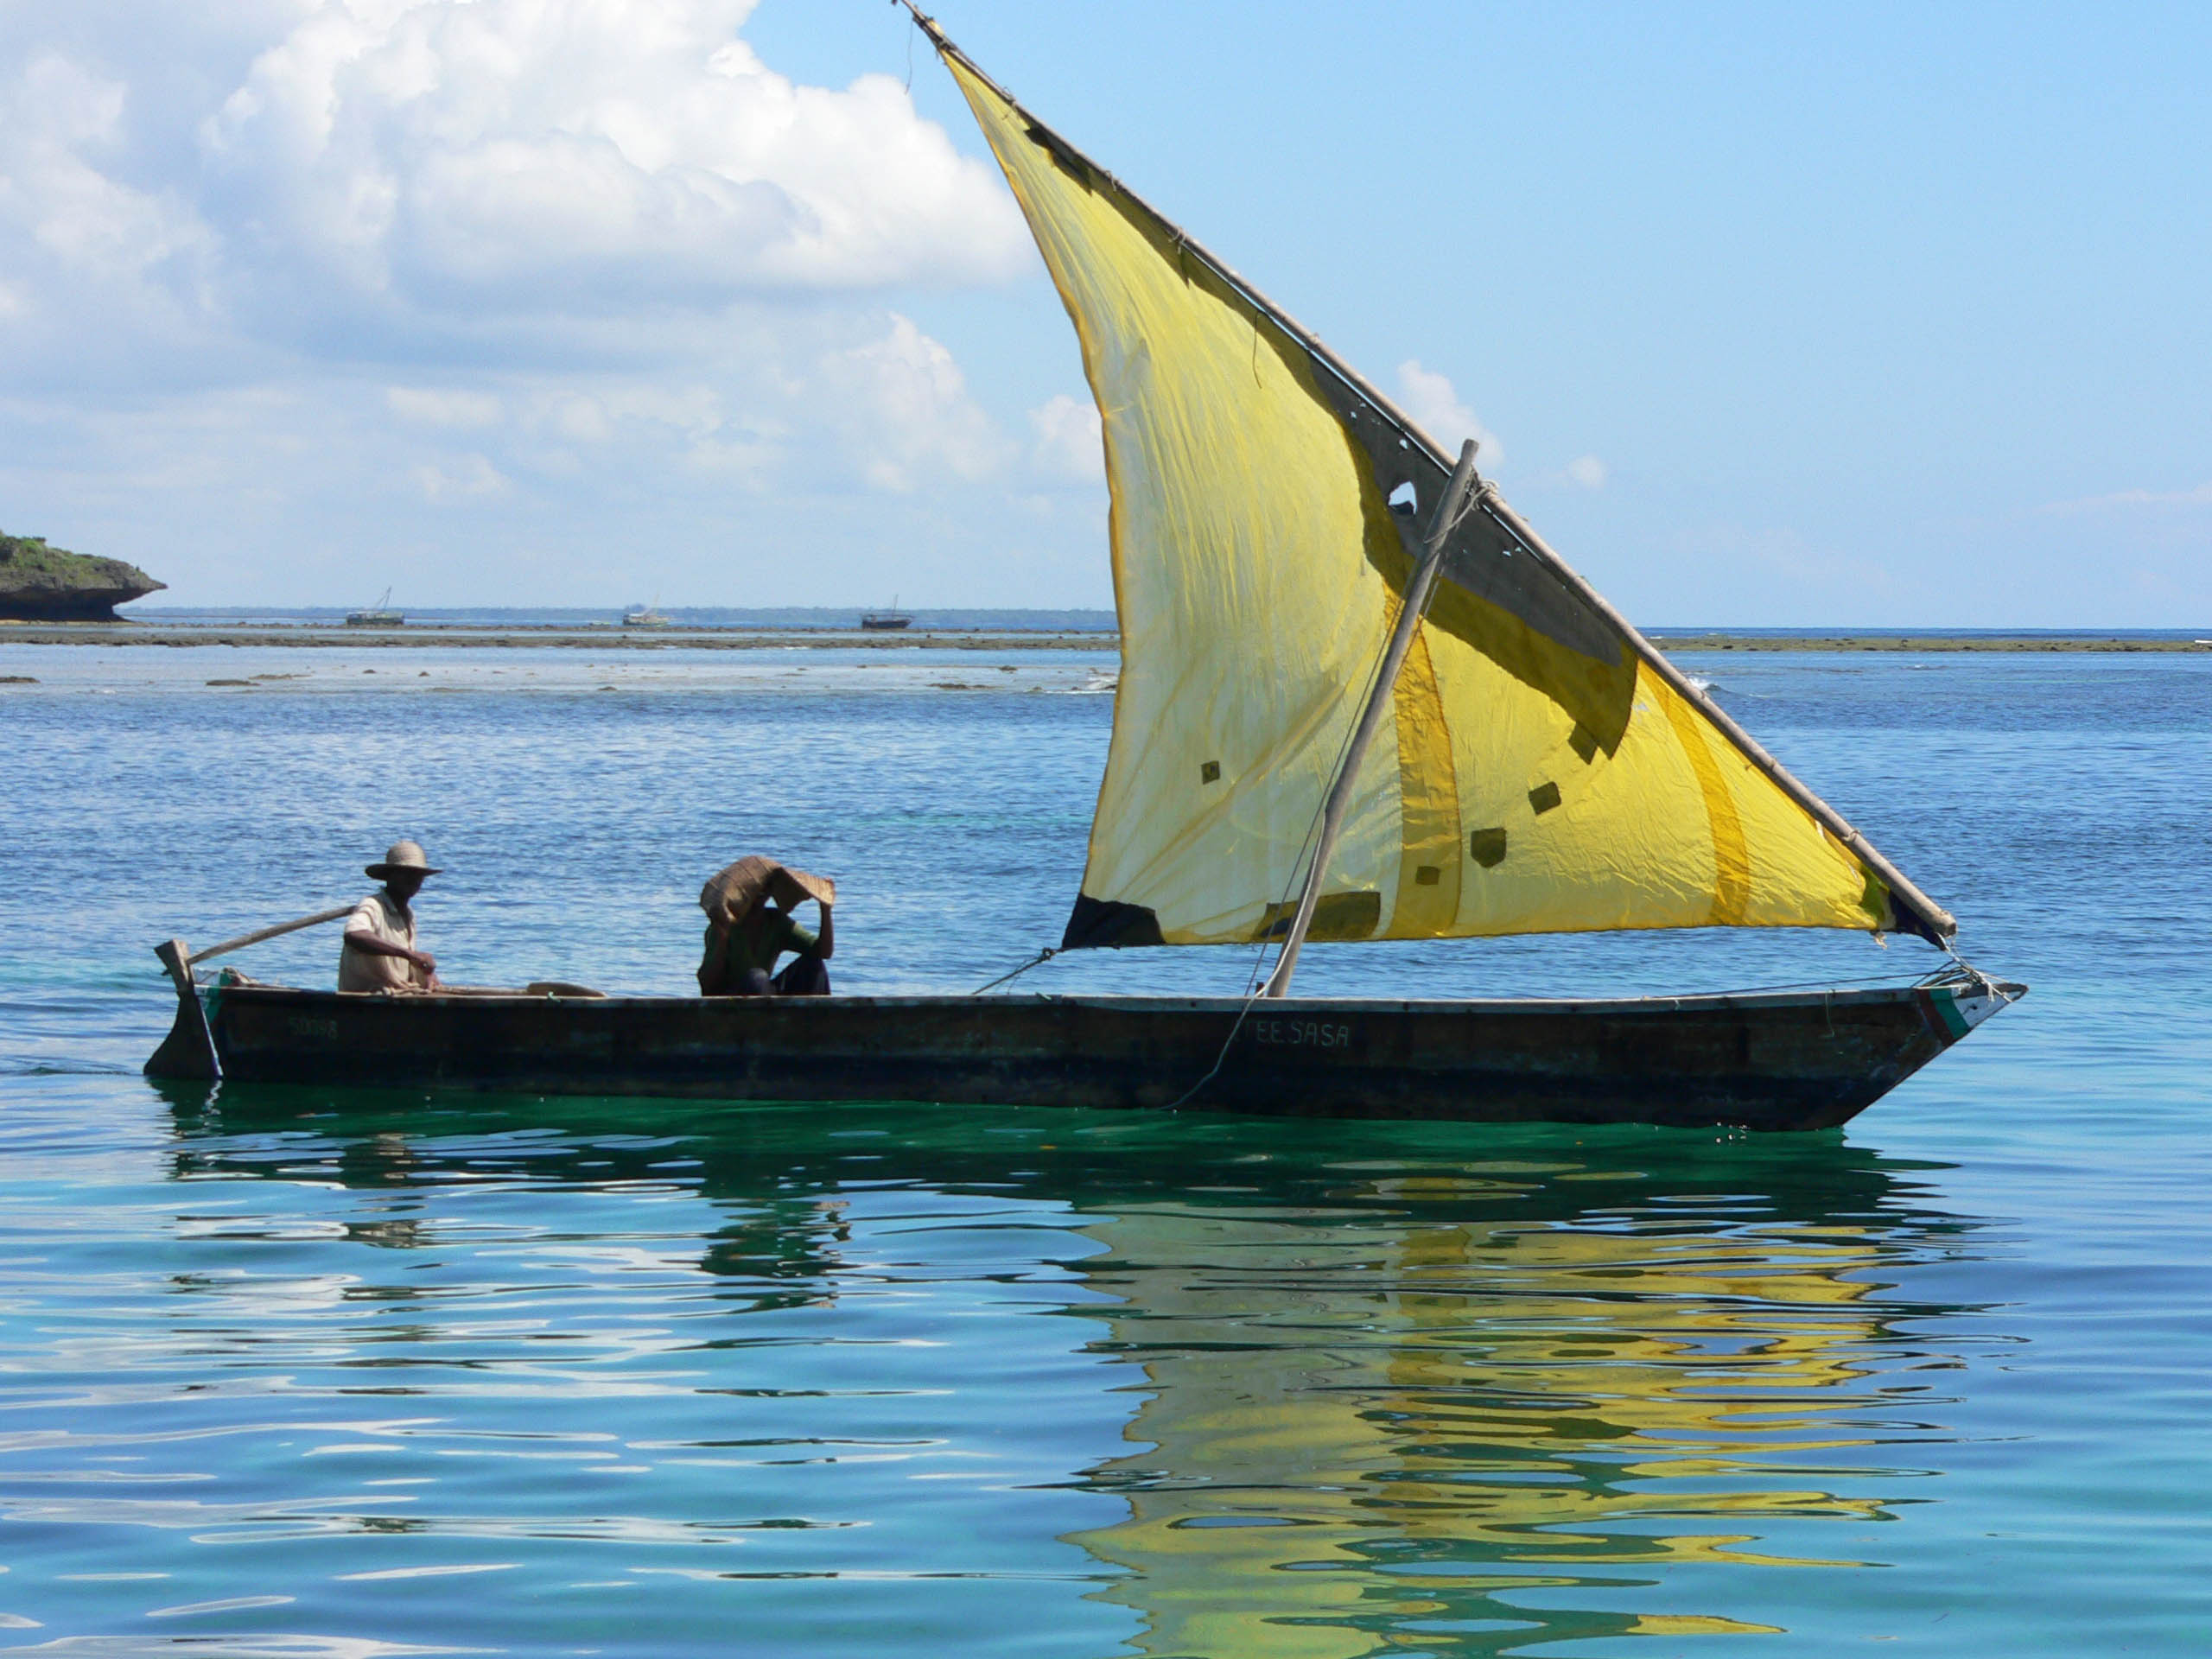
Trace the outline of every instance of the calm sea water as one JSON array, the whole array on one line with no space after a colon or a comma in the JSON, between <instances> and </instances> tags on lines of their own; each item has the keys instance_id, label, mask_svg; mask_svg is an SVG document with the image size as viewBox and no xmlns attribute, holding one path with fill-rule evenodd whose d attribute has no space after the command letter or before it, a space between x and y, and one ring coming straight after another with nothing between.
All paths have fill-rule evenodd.
<instances>
[{"instance_id":1,"label":"calm sea water","mask_svg":"<svg viewBox=\"0 0 2212 1659\"><path fill-rule=\"evenodd\" d=\"M1966 920L1966 950L2035 993L1842 1132L1802 1136L1303 1123L970 1109L747 1107L317 1090L156 1090L136 1071L169 1018L149 946L172 933L204 942L359 895L361 862L409 833L448 868L421 906L427 940L454 978L679 990L696 956L697 883L730 857L761 849L840 878L838 981L847 989L970 988L1056 938L1075 887L1111 709L1096 654L658 652L645 664L559 652L1 649L0 776L0 1648L104 1656L513 1654L1390 1656L1928 1653L2198 1655L2212 1649L2212 1167L2205 1122L2212 1059L2212 661L2190 657L1688 658L1745 721ZM1694 936L1310 950L1301 984L1350 991L1643 990L1917 974L1930 953L1855 938ZM1237 988L1249 964L1235 951L1053 962L1031 984ZM335 943L326 931L240 959L262 976L327 983Z\"/></svg>"}]
</instances>

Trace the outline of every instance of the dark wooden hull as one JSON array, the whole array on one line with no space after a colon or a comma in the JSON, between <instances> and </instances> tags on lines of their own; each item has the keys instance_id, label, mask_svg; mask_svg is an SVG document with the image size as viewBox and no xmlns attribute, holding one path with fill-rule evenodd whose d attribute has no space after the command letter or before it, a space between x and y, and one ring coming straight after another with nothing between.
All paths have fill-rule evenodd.
<instances>
[{"instance_id":1,"label":"dark wooden hull","mask_svg":"<svg viewBox=\"0 0 2212 1659\"><path fill-rule=\"evenodd\" d=\"M543 1093L818 1102L874 1101L1219 1110L1344 1117L1599 1122L1809 1130L1844 1123L2024 989L1964 982L1870 990L1601 1001L1389 1001L1303 999L1246 1005L1236 999L1002 996L750 999L357 995L249 985L202 988L203 1010L181 998L176 1028L146 1067L155 1076L213 1077L209 1042L226 1079L239 1082L476 1088Z\"/></svg>"}]
</instances>

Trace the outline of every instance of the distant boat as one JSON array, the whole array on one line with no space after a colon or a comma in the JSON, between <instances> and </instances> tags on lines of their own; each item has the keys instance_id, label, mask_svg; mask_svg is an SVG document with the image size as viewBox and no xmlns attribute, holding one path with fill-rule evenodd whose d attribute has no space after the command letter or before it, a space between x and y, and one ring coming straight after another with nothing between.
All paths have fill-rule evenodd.
<instances>
[{"instance_id":1,"label":"distant boat","mask_svg":"<svg viewBox=\"0 0 2212 1659\"><path fill-rule=\"evenodd\" d=\"M389 607L391 590L388 588L375 606L347 613L344 624L348 626L377 627L393 627L404 626L405 619L404 613Z\"/></svg>"},{"instance_id":2,"label":"distant boat","mask_svg":"<svg viewBox=\"0 0 2212 1659\"><path fill-rule=\"evenodd\" d=\"M666 627L671 626L670 620L652 606L638 606L625 611L620 624L626 627Z\"/></svg>"},{"instance_id":3,"label":"distant boat","mask_svg":"<svg viewBox=\"0 0 2212 1659\"><path fill-rule=\"evenodd\" d=\"M860 627L870 631L896 631L909 628L913 620L912 615L899 611L897 594L892 607L887 611L864 613L860 620Z\"/></svg>"}]
</instances>

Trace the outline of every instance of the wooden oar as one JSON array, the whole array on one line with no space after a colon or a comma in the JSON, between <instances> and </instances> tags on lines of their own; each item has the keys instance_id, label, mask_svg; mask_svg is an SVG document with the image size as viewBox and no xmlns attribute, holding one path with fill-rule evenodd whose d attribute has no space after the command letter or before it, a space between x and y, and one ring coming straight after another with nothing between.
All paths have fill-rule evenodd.
<instances>
[{"instance_id":1,"label":"wooden oar","mask_svg":"<svg viewBox=\"0 0 2212 1659\"><path fill-rule=\"evenodd\" d=\"M314 925L346 917L351 913L354 906L347 904L294 920L264 928L191 954L190 960L194 963L204 962L247 946Z\"/></svg>"},{"instance_id":2,"label":"wooden oar","mask_svg":"<svg viewBox=\"0 0 2212 1659\"><path fill-rule=\"evenodd\" d=\"M149 1073L176 1077L199 1076L219 1081L222 1075L220 1060L205 1010L197 995L192 969L196 963L274 938L349 915L353 906L334 908L230 939L196 954L181 939L170 939L155 950L175 984L180 999L180 1021L189 1010L189 1026L198 1038L198 1053L188 1059L176 1049L181 1024L147 1064Z\"/></svg>"}]
</instances>

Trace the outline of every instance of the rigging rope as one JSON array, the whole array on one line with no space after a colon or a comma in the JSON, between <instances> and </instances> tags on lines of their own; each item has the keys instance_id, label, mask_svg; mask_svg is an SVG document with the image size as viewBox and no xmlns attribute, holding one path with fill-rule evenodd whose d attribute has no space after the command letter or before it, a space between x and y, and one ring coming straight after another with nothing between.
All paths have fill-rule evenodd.
<instances>
[{"instance_id":1,"label":"rigging rope","mask_svg":"<svg viewBox=\"0 0 2212 1659\"><path fill-rule=\"evenodd\" d=\"M1996 998L1999 1002L2008 1006L2018 999L2002 989L1996 981L1961 957L1948 938L1942 946L1952 966L1966 976L1974 988L1981 994ZM1922 979L1922 984L1936 979L1948 970L1940 968Z\"/></svg>"},{"instance_id":2,"label":"rigging rope","mask_svg":"<svg viewBox=\"0 0 2212 1659\"><path fill-rule=\"evenodd\" d=\"M1256 988L1250 990L1244 999L1229 1033L1209 1071L1191 1089L1163 1109L1170 1112L1177 1111L1194 1097L1219 1074L1237 1034L1255 1002L1260 998L1261 991Z\"/></svg>"},{"instance_id":3,"label":"rigging rope","mask_svg":"<svg viewBox=\"0 0 2212 1659\"><path fill-rule=\"evenodd\" d=\"M1058 948L1047 947L1040 950L1037 956L1024 963L1009 972L979 987L969 995L980 995L1007 982L1061 953Z\"/></svg>"}]
</instances>

